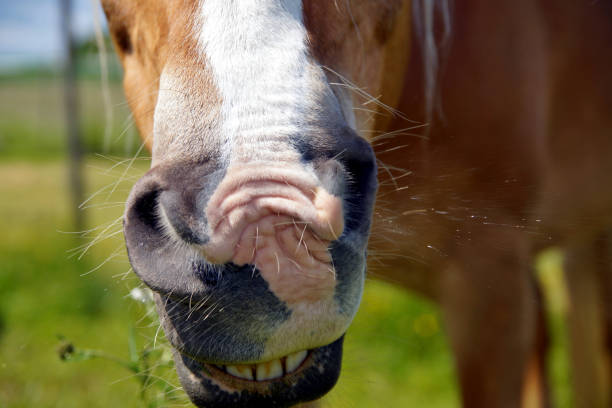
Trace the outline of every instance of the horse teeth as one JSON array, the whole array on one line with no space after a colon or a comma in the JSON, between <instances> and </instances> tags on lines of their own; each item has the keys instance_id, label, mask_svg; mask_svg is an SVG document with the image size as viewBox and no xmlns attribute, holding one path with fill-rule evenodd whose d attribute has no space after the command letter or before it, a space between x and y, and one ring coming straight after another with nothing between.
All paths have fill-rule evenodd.
<instances>
[{"instance_id":1,"label":"horse teeth","mask_svg":"<svg viewBox=\"0 0 612 408\"><path fill-rule=\"evenodd\" d=\"M226 367L226 372L236 377L245 379L249 380L253 380L253 373L251 365L231 365Z\"/></svg>"},{"instance_id":2,"label":"horse teeth","mask_svg":"<svg viewBox=\"0 0 612 408\"><path fill-rule=\"evenodd\" d=\"M257 364L256 369L256 377L257 381L267 380L282 377L283 375L283 367L280 359L276 359L268 362Z\"/></svg>"},{"instance_id":3,"label":"horse teeth","mask_svg":"<svg viewBox=\"0 0 612 408\"><path fill-rule=\"evenodd\" d=\"M307 354L308 354L306 350L304 350L292 354L287 356L285 362L285 372L288 373L295 371L301 364L306 358Z\"/></svg>"},{"instance_id":4,"label":"horse teeth","mask_svg":"<svg viewBox=\"0 0 612 408\"><path fill-rule=\"evenodd\" d=\"M304 350L289 355L283 358L257 364L241 365L230 365L224 366L214 365L218 368L235 377L248 380L264 381L282 377L285 374L293 372L301 365L308 355L308 351Z\"/></svg>"}]
</instances>

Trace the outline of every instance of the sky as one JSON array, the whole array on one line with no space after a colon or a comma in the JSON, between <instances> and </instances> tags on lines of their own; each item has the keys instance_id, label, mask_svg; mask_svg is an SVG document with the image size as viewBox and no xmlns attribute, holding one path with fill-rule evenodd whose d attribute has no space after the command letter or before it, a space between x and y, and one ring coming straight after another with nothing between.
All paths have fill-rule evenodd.
<instances>
[{"instance_id":1,"label":"sky","mask_svg":"<svg viewBox=\"0 0 612 408\"><path fill-rule=\"evenodd\" d=\"M4 69L22 65L56 63L62 60L63 52L60 25L59 0L0 0L0 69ZM93 33L94 21L94 5L99 9L99 19L104 20L104 16L99 5L99 0L73 0L73 33L80 38L86 37Z\"/></svg>"}]
</instances>

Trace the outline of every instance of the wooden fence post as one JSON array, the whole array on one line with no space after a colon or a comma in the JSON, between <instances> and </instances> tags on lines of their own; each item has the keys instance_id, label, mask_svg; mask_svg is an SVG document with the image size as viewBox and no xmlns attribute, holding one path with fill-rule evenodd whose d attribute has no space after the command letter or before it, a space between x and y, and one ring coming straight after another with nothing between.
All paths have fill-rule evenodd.
<instances>
[{"instance_id":1,"label":"wooden fence post","mask_svg":"<svg viewBox=\"0 0 612 408\"><path fill-rule=\"evenodd\" d=\"M72 32L72 0L60 0L60 23L65 52L64 65L64 99L68 157L69 185L71 196L71 207L73 214L74 227L76 231L84 231L85 223L84 213L80 207L84 197L83 158L83 151L80 136L80 120L78 104L78 91L76 81L76 71L75 50Z\"/></svg>"}]
</instances>

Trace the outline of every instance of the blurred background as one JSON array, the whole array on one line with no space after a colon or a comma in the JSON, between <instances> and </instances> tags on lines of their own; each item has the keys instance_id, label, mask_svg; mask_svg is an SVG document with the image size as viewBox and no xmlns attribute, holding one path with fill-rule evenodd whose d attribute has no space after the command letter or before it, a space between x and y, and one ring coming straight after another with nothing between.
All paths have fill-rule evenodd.
<instances>
[{"instance_id":1,"label":"blurred background","mask_svg":"<svg viewBox=\"0 0 612 408\"><path fill-rule=\"evenodd\" d=\"M128 264L121 232L123 205L132 184L148 169L149 159L140 142L122 94L120 67L107 36L102 12L95 0L0 0L0 407L136 407L191 406L180 390L165 341L147 296ZM361 310L347 336L344 367L340 383L325 400L328 407L458 407L458 393L452 361L437 309L430 302L384 283L368 280ZM566 305L561 274L561 253L553 249L539 257L536 267L545 290L552 336L550 367L555 400L561 408L570 406L569 373L565 352L567 344L562 318Z\"/></svg>"}]
</instances>

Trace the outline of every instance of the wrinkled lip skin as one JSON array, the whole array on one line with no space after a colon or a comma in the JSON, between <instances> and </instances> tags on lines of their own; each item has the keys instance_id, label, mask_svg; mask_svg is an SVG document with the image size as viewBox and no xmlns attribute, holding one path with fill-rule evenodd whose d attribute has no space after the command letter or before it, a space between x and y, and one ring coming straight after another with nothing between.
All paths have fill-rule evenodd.
<instances>
[{"instance_id":1,"label":"wrinkled lip skin","mask_svg":"<svg viewBox=\"0 0 612 408\"><path fill-rule=\"evenodd\" d=\"M280 378L259 382L246 380L231 376L212 365L195 360L173 349L177 372L185 391L196 406L210 408L228 408L291 407L301 403L315 400L323 396L335 385L340 374L343 342L343 336L330 344L310 351L308 357L297 370Z\"/></svg>"}]
</instances>

